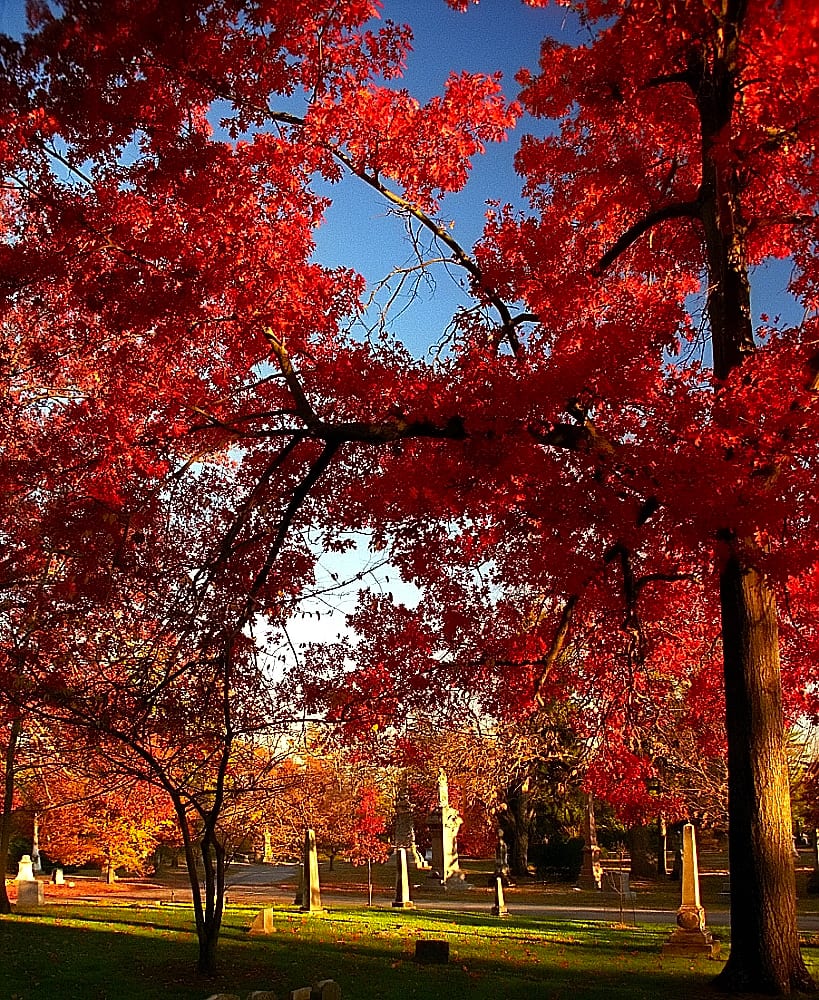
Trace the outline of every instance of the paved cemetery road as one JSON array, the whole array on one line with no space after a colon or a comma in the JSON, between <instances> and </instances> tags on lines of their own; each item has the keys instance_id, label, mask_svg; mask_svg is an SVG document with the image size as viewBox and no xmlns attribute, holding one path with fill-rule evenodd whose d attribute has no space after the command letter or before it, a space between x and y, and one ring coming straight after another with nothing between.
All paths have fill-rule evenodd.
<instances>
[{"instance_id":1,"label":"paved cemetery road","mask_svg":"<svg viewBox=\"0 0 819 1000\"><path fill-rule=\"evenodd\" d=\"M229 865L225 882L230 886L265 886L276 885L282 882L294 881L297 877L298 865L294 864L285 865L238 863L233 862Z\"/></svg>"}]
</instances>

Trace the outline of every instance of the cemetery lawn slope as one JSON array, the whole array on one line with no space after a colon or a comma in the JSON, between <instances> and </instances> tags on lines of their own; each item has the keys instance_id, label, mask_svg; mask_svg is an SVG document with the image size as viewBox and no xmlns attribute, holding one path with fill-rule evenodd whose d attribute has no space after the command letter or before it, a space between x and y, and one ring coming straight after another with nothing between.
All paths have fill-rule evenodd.
<instances>
[{"instance_id":1,"label":"cemetery lawn slope","mask_svg":"<svg viewBox=\"0 0 819 1000\"><path fill-rule=\"evenodd\" d=\"M533 996L570 997L574 1000L647 1000L661 995L668 1000L696 1000L718 996L709 985L722 963L668 958L660 952L670 928L658 926L617 927L609 924L562 920L498 919L440 911L337 910L306 918L292 907L275 907L272 934L262 937L247 934L256 910L240 907L227 910L220 946L220 970L215 979L200 978L195 972L197 945L189 906L102 906L68 904L45 908L35 916L15 915L0 920L0 1000L90 1000L201 1000L221 990L245 996L254 989L269 989L284 997L292 990L329 977L340 983L344 1000L409 1000L440 996L452 1000L522 1000ZM450 944L450 963L445 966L415 964L415 941L440 938ZM805 956L813 973L819 971L819 941L806 942Z\"/></svg>"}]
</instances>

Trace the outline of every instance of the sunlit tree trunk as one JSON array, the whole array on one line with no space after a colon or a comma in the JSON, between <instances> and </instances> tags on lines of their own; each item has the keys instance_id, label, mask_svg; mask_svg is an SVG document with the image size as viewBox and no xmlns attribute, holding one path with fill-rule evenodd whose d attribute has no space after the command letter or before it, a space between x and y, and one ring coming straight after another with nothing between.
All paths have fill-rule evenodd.
<instances>
[{"instance_id":1,"label":"sunlit tree trunk","mask_svg":"<svg viewBox=\"0 0 819 1000\"><path fill-rule=\"evenodd\" d=\"M729 775L729 856L731 880L731 953L717 983L733 991L754 991L787 994L794 990L810 991L814 987L799 950L788 773L783 738L783 716L775 597L764 579L755 569L744 567L736 556L731 557L721 575L721 594Z\"/></svg>"},{"instance_id":2,"label":"sunlit tree trunk","mask_svg":"<svg viewBox=\"0 0 819 1000\"><path fill-rule=\"evenodd\" d=\"M729 524L721 534L729 554L720 574L720 586L728 755L729 851L731 882L731 953L716 985L729 990L782 994L814 988L798 947L789 790L784 750L784 728L776 603L771 586L753 562L759 554L753 539L738 538ZM696 97L702 132L702 179L700 196L708 272L707 308L712 341L715 383L722 386L755 350L750 298L741 176L717 154L721 137L730 132L739 84L736 66L748 0L724 0L715 51L691 60L691 83ZM715 431L719 431L720 415L718 406L715 412Z\"/></svg>"}]
</instances>

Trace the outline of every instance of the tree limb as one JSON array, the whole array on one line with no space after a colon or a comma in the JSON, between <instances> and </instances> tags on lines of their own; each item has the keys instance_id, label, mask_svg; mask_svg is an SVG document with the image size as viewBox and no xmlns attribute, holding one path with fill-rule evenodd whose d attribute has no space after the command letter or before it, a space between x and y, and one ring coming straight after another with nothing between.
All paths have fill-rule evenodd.
<instances>
[{"instance_id":1,"label":"tree limb","mask_svg":"<svg viewBox=\"0 0 819 1000\"><path fill-rule=\"evenodd\" d=\"M541 691L554 665L558 660L564 650L577 604L579 600L579 595L571 595L566 601L549 650L545 657L539 662L541 667L540 675L535 685L534 700L540 709L545 708L545 701L542 696Z\"/></svg>"},{"instance_id":2,"label":"tree limb","mask_svg":"<svg viewBox=\"0 0 819 1000\"><path fill-rule=\"evenodd\" d=\"M592 269L593 276L598 277L613 263L615 259L638 240L648 230L665 221L678 218L700 218L701 212L701 204L699 199L686 202L676 202L651 212L629 228L600 259Z\"/></svg>"}]
</instances>

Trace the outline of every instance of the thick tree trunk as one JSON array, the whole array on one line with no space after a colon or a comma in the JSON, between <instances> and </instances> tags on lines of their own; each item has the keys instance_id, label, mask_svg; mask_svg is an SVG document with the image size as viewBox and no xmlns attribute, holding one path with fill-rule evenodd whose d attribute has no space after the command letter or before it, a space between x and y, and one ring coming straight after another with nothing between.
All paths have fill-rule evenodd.
<instances>
[{"instance_id":1,"label":"thick tree trunk","mask_svg":"<svg viewBox=\"0 0 819 1000\"><path fill-rule=\"evenodd\" d=\"M741 561L742 545L753 545L752 539L739 540L729 524L724 526L723 540L734 547L720 577L728 755L729 851L731 882L731 953L716 985L727 990L787 994L794 990L810 990L814 987L798 948L788 779L783 748L784 729L776 606L772 589L750 560ZM739 92L740 41L748 7L748 0L728 0L715 10L719 27L708 43L692 50L689 59L689 78L700 114L702 151L701 209L708 270L707 301L716 383L722 386L755 350L750 295L746 241L748 227L742 205L743 177L729 158L716 154L732 128L735 101ZM721 426L719 405L715 410L715 428Z\"/></svg>"},{"instance_id":2,"label":"thick tree trunk","mask_svg":"<svg viewBox=\"0 0 819 1000\"><path fill-rule=\"evenodd\" d=\"M654 877L656 872L656 865L650 851L650 832L648 826L635 826L630 828L628 838L630 854L630 876L634 879L650 879Z\"/></svg>"},{"instance_id":3,"label":"thick tree trunk","mask_svg":"<svg viewBox=\"0 0 819 1000\"><path fill-rule=\"evenodd\" d=\"M530 804L529 781L528 777L524 779L516 779L508 787L506 797L506 808L499 812L498 818L508 850L508 861L510 874L517 876L525 876L529 875L528 860L529 834L532 815Z\"/></svg>"},{"instance_id":4,"label":"thick tree trunk","mask_svg":"<svg viewBox=\"0 0 819 1000\"><path fill-rule=\"evenodd\" d=\"M761 573L743 566L737 557L732 555L720 576L728 748L729 854L731 885L731 950L729 960L717 979L717 985L732 992L750 991L784 995L796 990L811 991L815 988L801 956L798 939L788 774L783 744L783 712L775 597Z\"/></svg>"},{"instance_id":5,"label":"thick tree trunk","mask_svg":"<svg viewBox=\"0 0 819 1000\"><path fill-rule=\"evenodd\" d=\"M8 864L8 857L11 833L16 753L17 745L22 727L20 719L16 718L12 721L5 756L5 779L2 817L0 817L0 914L9 914L11 910L11 904L6 889L5 880Z\"/></svg>"}]
</instances>

